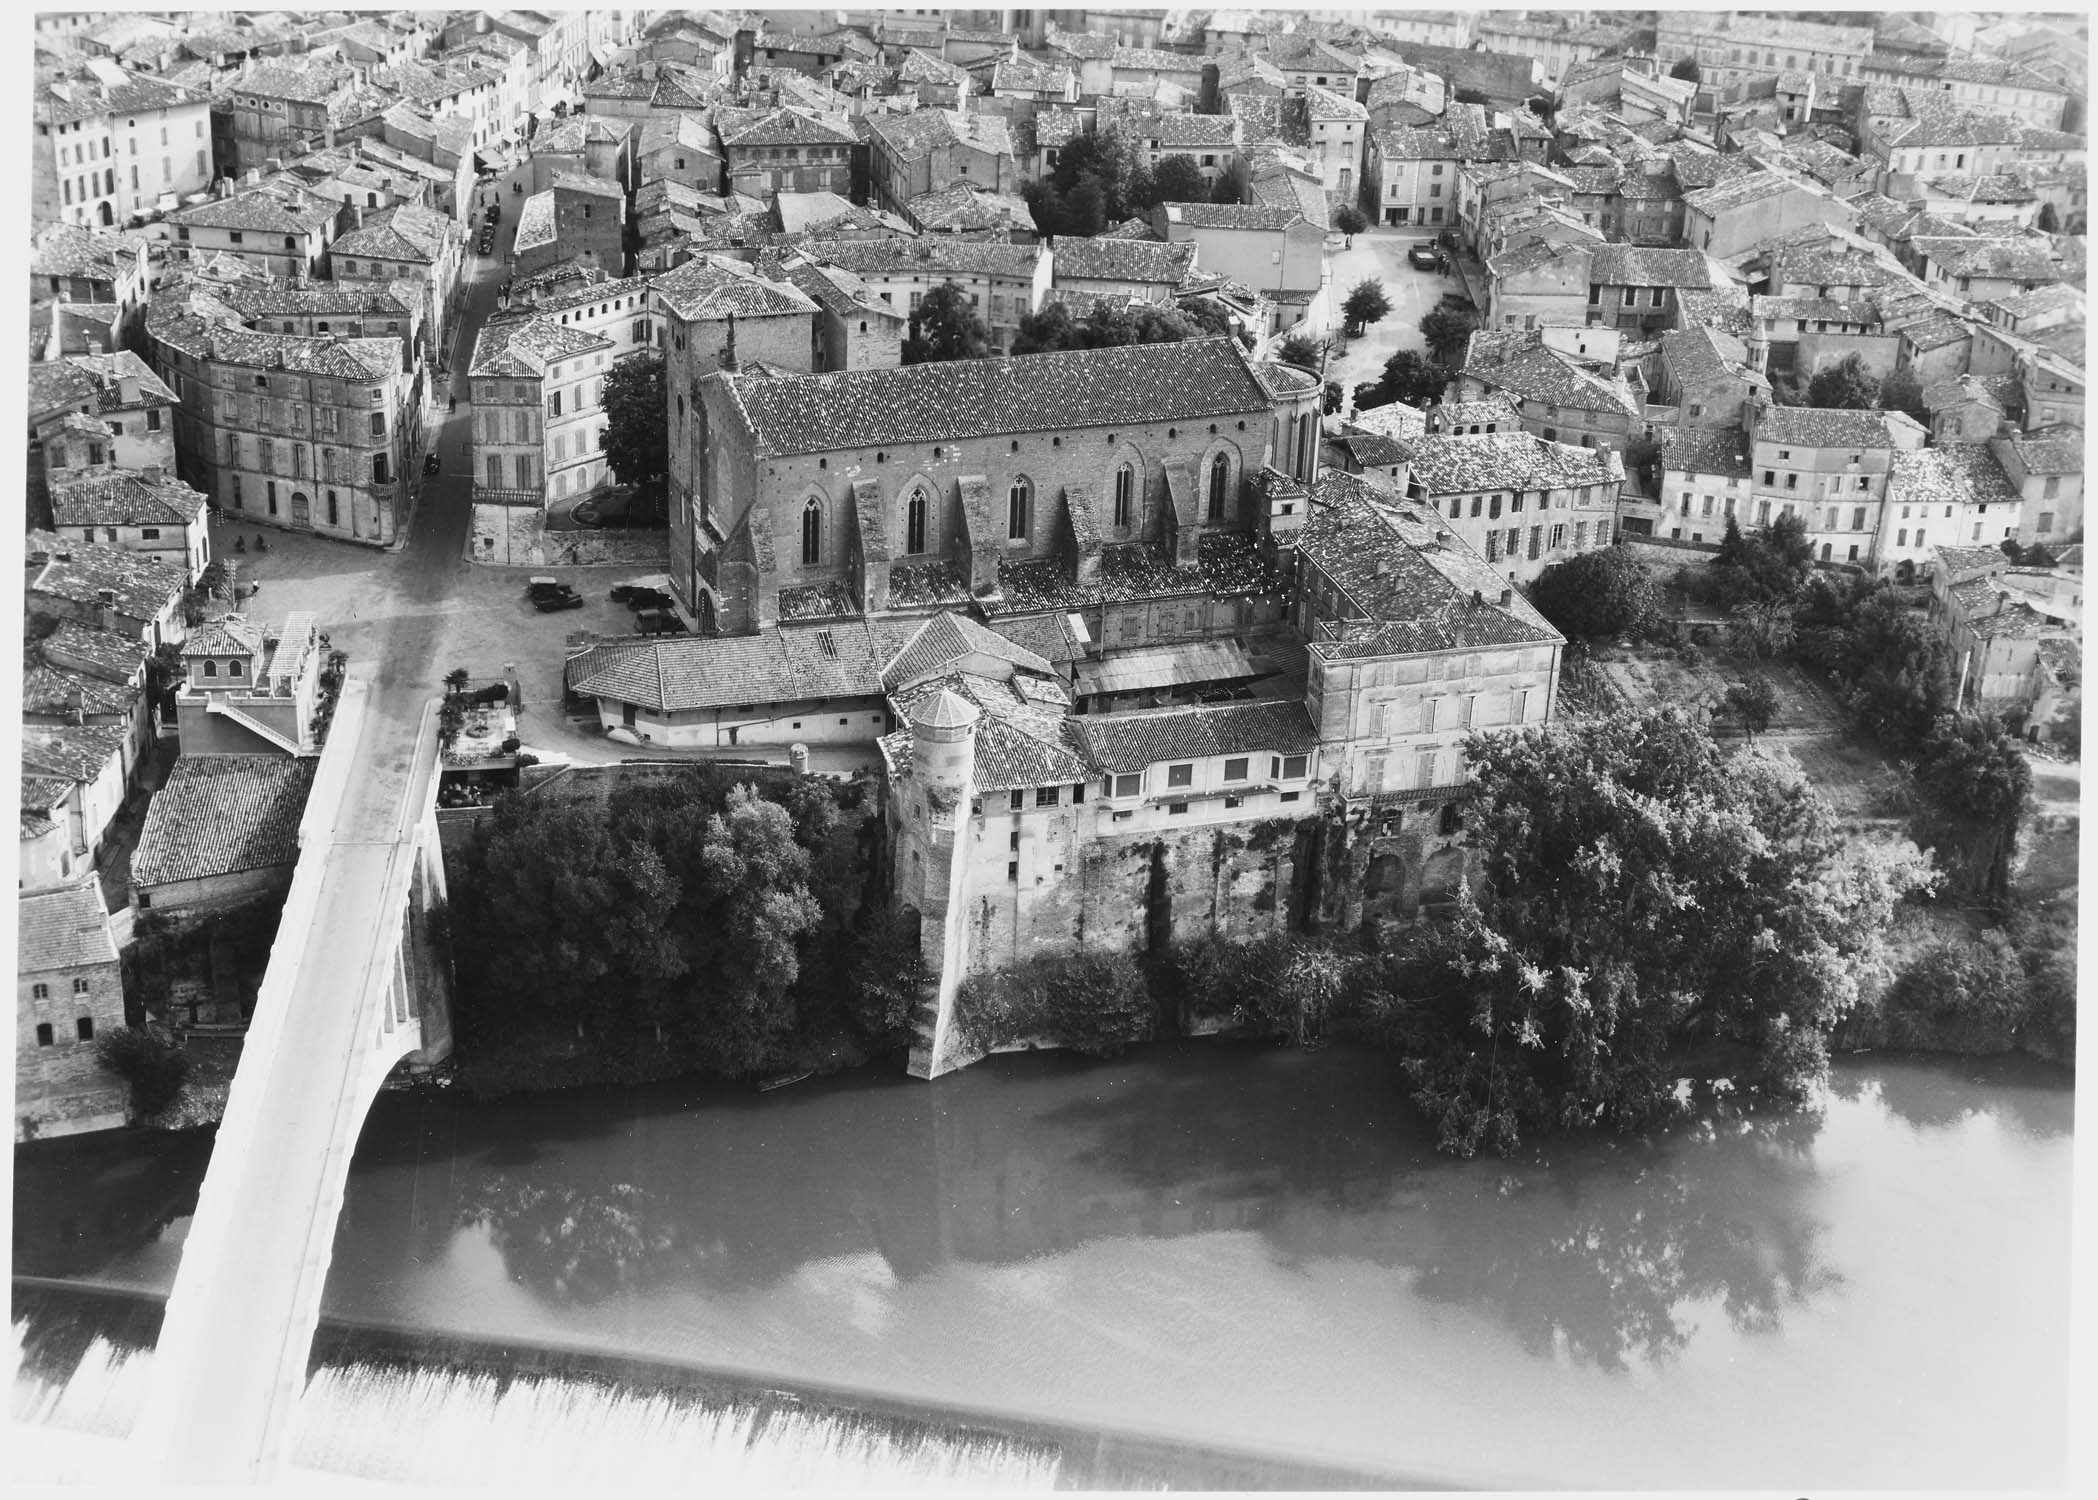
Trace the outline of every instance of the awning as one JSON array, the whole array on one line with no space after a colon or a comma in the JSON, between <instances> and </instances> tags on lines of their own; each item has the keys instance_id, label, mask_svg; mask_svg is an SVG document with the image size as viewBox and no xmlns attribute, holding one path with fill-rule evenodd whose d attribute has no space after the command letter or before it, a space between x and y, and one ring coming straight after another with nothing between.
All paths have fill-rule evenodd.
<instances>
[{"instance_id":1,"label":"awning","mask_svg":"<svg viewBox=\"0 0 2098 1500\"><path fill-rule=\"evenodd\" d=\"M1075 663L1078 696L1116 694L1170 687L1240 681L1265 676L1275 668L1254 658L1246 649L1230 641L1211 641L1122 652L1104 660Z\"/></svg>"}]
</instances>

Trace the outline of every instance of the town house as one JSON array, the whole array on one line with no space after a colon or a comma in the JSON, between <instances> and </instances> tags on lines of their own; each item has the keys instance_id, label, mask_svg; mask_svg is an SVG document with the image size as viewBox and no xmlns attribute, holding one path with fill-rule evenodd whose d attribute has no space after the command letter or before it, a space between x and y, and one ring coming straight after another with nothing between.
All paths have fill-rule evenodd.
<instances>
[{"instance_id":1,"label":"town house","mask_svg":"<svg viewBox=\"0 0 2098 1500\"><path fill-rule=\"evenodd\" d=\"M1752 445L1754 515L1743 524L1767 525L1776 517L1796 512L1804 519L1808 541L1819 561L1870 566L1874 559L1888 476L1896 450L1920 448L1928 435L1920 424L1900 412L1752 405L1747 424Z\"/></svg>"}]
</instances>

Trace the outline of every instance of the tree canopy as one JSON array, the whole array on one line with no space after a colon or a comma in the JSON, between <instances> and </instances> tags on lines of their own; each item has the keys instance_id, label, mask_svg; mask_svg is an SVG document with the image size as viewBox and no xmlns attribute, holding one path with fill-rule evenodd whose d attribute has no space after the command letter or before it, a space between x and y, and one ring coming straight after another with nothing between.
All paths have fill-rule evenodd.
<instances>
[{"instance_id":1,"label":"tree canopy","mask_svg":"<svg viewBox=\"0 0 2098 1500\"><path fill-rule=\"evenodd\" d=\"M1022 315L1011 351L1016 355L1141 344L1168 343L1229 332L1228 317L1213 304L1190 304L1174 309L1145 306L1133 309L1098 303L1082 318L1073 318L1063 302L1049 302L1037 313Z\"/></svg>"},{"instance_id":2,"label":"tree canopy","mask_svg":"<svg viewBox=\"0 0 2098 1500\"><path fill-rule=\"evenodd\" d=\"M1659 613L1659 594L1652 576L1628 547L1611 546L1584 553L1547 568L1531 588L1531 603L1568 638L1611 636L1645 628Z\"/></svg>"},{"instance_id":3,"label":"tree canopy","mask_svg":"<svg viewBox=\"0 0 2098 1500\"><path fill-rule=\"evenodd\" d=\"M1835 364L1816 371L1807 383L1805 405L1817 408L1873 409L1879 406L1881 398L1880 380L1866 368L1860 355L1851 353Z\"/></svg>"},{"instance_id":4,"label":"tree canopy","mask_svg":"<svg viewBox=\"0 0 2098 1500\"><path fill-rule=\"evenodd\" d=\"M1346 237L1350 247L1354 236L1368 230L1370 220L1363 210L1352 204L1344 204L1333 213L1333 225Z\"/></svg>"},{"instance_id":5,"label":"tree canopy","mask_svg":"<svg viewBox=\"0 0 2098 1500\"><path fill-rule=\"evenodd\" d=\"M1358 333L1368 325L1379 321L1390 312L1391 303L1380 281L1374 278L1366 278L1352 287L1343 303L1343 316L1348 327Z\"/></svg>"},{"instance_id":6,"label":"tree canopy","mask_svg":"<svg viewBox=\"0 0 2098 1500\"><path fill-rule=\"evenodd\" d=\"M1450 372L1444 367L1426 358L1418 351L1400 350L1387 359L1379 382L1358 386L1355 405L1357 410L1398 402L1424 407L1438 400L1450 380Z\"/></svg>"},{"instance_id":7,"label":"tree canopy","mask_svg":"<svg viewBox=\"0 0 2098 1500\"><path fill-rule=\"evenodd\" d=\"M601 403L606 415L604 452L608 466L620 483L639 484L659 478L668 473L669 459L665 362L662 353L648 349L614 363L604 378Z\"/></svg>"},{"instance_id":8,"label":"tree canopy","mask_svg":"<svg viewBox=\"0 0 2098 1500\"><path fill-rule=\"evenodd\" d=\"M909 320L909 332L900 354L905 365L986 357L992 352L988 329L969 303L968 294L950 280L927 292Z\"/></svg>"},{"instance_id":9,"label":"tree canopy","mask_svg":"<svg viewBox=\"0 0 2098 1500\"><path fill-rule=\"evenodd\" d=\"M1701 69L1695 58L1685 57L1674 63L1670 69L1669 76L1674 79L1700 83L1702 78Z\"/></svg>"},{"instance_id":10,"label":"tree canopy","mask_svg":"<svg viewBox=\"0 0 2098 1500\"><path fill-rule=\"evenodd\" d=\"M1322 362L1322 350L1319 342L1308 334L1296 333L1285 338L1277 350L1277 358L1282 362L1316 374Z\"/></svg>"},{"instance_id":11,"label":"tree canopy","mask_svg":"<svg viewBox=\"0 0 2098 1500\"><path fill-rule=\"evenodd\" d=\"M1461 890L1455 918L1424 931L1405 953L1396 994L1382 1002L1384 1020L1405 1048L1413 1101L1436 1123L1444 1150L1514 1149L1524 1132L1552 1128L1641 1131L1682 1108L1675 1082L1696 1054L1731 1055L1731 1076L1779 1097L1800 1097L1826 1070L1828 1033L1851 1007L1897 901L1928 884L1927 864L1913 847L1857 846L1840 838L1826 805L1793 764L1747 751L1727 754L1679 708L1564 723L1518 735L1473 735L1465 747L1475 786L1466 822L1485 879L1482 898Z\"/></svg>"},{"instance_id":12,"label":"tree canopy","mask_svg":"<svg viewBox=\"0 0 2098 1500\"><path fill-rule=\"evenodd\" d=\"M1905 413L1927 428L1930 420L1928 408L1923 401L1920 382L1911 367L1902 366L1880 381L1878 400L1881 409Z\"/></svg>"},{"instance_id":13,"label":"tree canopy","mask_svg":"<svg viewBox=\"0 0 2098 1500\"><path fill-rule=\"evenodd\" d=\"M2030 802L2031 768L2019 741L1999 719L1968 714L1939 716L1923 744L1919 778L1937 806L1932 842L1957 889L1999 904L2010 896L2010 873L2019 827Z\"/></svg>"},{"instance_id":14,"label":"tree canopy","mask_svg":"<svg viewBox=\"0 0 2098 1500\"><path fill-rule=\"evenodd\" d=\"M1089 237L1097 234L1111 222L1119 222L1147 210L1160 199L1152 173L1116 127L1083 132L1059 150L1057 165L1048 178L1027 182L1021 192L1032 210L1040 233Z\"/></svg>"},{"instance_id":15,"label":"tree canopy","mask_svg":"<svg viewBox=\"0 0 2098 1500\"><path fill-rule=\"evenodd\" d=\"M1211 191L1195 158L1187 154L1175 153L1162 158L1153 172L1152 190L1154 203L1207 202Z\"/></svg>"},{"instance_id":16,"label":"tree canopy","mask_svg":"<svg viewBox=\"0 0 2098 1500\"><path fill-rule=\"evenodd\" d=\"M1731 514L1719 550L1709 562L1719 603L1730 610L1745 603L1788 602L1797 596L1812 571L1812 548L1807 538L1804 519L1797 514L1784 516L1750 534L1744 534Z\"/></svg>"},{"instance_id":17,"label":"tree canopy","mask_svg":"<svg viewBox=\"0 0 2098 1500\"><path fill-rule=\"evenodd\" d=\"M1429 354L1440 364L1453 366L1463 359L1471 333L1481 325L1477 312L1470 309L1443 305L1429 311L1420 321L1419 328L1427 343Z\"/></svg>"}]
</instances>

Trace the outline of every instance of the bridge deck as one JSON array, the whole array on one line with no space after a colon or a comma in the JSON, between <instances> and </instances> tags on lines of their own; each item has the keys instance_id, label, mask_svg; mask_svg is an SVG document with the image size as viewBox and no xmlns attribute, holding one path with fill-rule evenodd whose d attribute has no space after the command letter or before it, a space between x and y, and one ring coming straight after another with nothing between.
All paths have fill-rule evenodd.
<instances>
[{"instance_id":1,"label":"bridge deck","mask_svg":"<svg viewBox=\"0 0 2098 1500\"><path fill-rule=\"evenodd\" d=\"M400 933L419 855L417 839L436 762L433 721L397 690L366 706L363 682L348 683L302 829L302 851L266 979L170 1300L156 1363L156 1381L139 1424L140 1457L163 1481L221 1483L266 1478L278 1459L300 1391L351 1154L372 1092L404 1048L385 1031Z\"/></svg>"}]
</instances>

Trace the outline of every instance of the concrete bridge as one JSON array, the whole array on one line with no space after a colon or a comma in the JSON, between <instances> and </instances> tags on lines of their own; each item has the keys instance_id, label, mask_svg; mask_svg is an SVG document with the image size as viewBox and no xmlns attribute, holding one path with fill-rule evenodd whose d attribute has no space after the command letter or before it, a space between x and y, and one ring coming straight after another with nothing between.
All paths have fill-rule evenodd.
<instances>
[{"instance_id":1,"label":"concrete bridge","mask_svg":"<svg viewBox=\"0 0 2098 1500\"><path fill-rule=\"evenodd\" d=\"M436 703L404 685L382 685L376 700L369 680L346 680L301 825L299 861L171 1293L131 1450L142 1477L166 1484L266 1483L288 1458L351 1158L367 1111L385 1077L404 1059L437 1060L450 1046L441 965L430 950L428 913L445 895L435 817L437 749Z\"/></svg>"}]
</instances>

